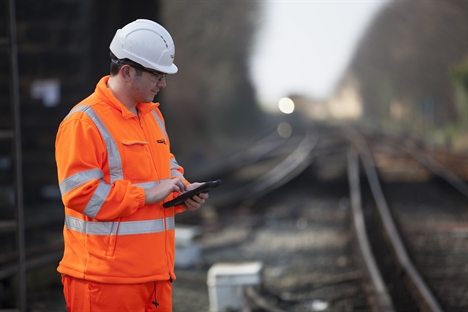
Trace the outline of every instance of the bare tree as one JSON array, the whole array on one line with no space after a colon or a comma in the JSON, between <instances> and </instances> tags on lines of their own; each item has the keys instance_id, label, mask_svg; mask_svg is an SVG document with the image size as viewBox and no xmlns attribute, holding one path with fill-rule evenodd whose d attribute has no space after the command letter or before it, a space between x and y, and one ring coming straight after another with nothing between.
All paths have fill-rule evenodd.
<instances>
[{"instance_id":1,"label":"bare tree","mask_svg":"<svg viewBox=\"0 0 468 312\"><path fill-rule=\"evenodd\" d=\"M172 34L176 45L175 62L179 68L177 75L168 77L168 86L164 92L164 104L162 108L171 120L168 124L177 125L171 129L175 149L179 149L179 143L185 144L179 153L188 151L193 155L205 156L209 151L230 148L244 136L256 131L261 114L254 98L254 91L248 75L247 63L255 28L255 20L258 9L256 1L183 1L181 2L163 2L162 11L162 21Z\"/></svg>"},{"instance_id":2,"label":"bare tree","mask_svg":"<svg viewBox=\"0 0 468 312\"><path fill-rule=\"evenodd\" d=\"M427 1L392 1L375 19L369 30L363 37L349 70L359 79L366 111L374 118L388 118L390 102L396 100L405 104L412 123L430 113L434 126L441 126L456 122L458 117L455 102L455 90L450 76L454 65L460 63L468 53L468 2L463 0Z\"/></svg>"}]
</instances>

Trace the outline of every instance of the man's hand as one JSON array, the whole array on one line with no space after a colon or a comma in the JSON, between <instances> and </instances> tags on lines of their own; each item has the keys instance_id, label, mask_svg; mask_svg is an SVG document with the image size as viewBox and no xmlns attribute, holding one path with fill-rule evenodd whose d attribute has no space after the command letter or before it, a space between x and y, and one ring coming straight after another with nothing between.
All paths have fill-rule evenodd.
<instances>
[{"instance_id":1,"label":"man's hand","mask_svg":"<svg viewBox=\"0 0 468 312\"><path fill-rule=\"evenodd\" d=\"M185 208L191 211L197 210L199 208L205 203L205 200L209 197L208 193L201 193L199 194L194 196L186 200L185 201L183 205ZM196 188L203 184L204 183L193 183L187 186L187 190L191 190Z\"/></svg>"},{"instance_id":2,"label":"man's hand","mask_svg":"<svg viewBox=\"0 0 468 312\"><path fill-rule=\"evenodd\" d=\"M173 178L175 179L165 180L161 181L159 184L150 189L145 192L145 204L153 204L162 201L173 192L184 192L188 190L188 189L184 182L179 178Z\"/></svg>"}]
</instances>

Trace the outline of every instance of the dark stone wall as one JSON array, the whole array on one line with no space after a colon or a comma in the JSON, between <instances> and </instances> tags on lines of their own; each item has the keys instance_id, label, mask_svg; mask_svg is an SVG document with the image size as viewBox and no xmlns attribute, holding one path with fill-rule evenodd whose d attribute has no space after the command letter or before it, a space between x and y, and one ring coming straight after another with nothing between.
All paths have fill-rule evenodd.
<instances>
[{"instance_id":1,"label":"dark stone wall","mask_svg":"<svg viewBox=\"0 0 468 312\"><path fill-rule=\"evenodd\" d=\"M20 116L22 140L22 159L24 204L26 225L32 221L56 218L62 210L59 196L55 160L55 139L57 130L60 123L72 107L92 92L98 80L109 73L109 45L117 29L138 18L158 19L160 6L157 0L108 1L98 0L15 0L18 53L19 87L20 97ZM11 90L10 51L7 40L10 32L8 0L0 0L0 220L15 220L13 157L12 138L2 138L3 131L12 129ZM53 263L40 269L28 271L28 301L38 299L47 287L60 287L60 279L55 270L57 264ZM63 221L39 228L26 226L25 241L26 248L41 246L48 248L48 244L61 234ZM45 105L43 99L33 96L32 89L38 82L52 80L59 84L59 100L55 106ZM17 283L13 277L0 281L0 309L8 309L17 308ZM16 249L14 232L4 232L0 238L3 254L8 255ZM3 257L1 266L6 262ZM28 306L34 310L32 303Z\"/></svg>"},{"instance_id":2,"label":"dark stone wall","mask_svg":"<svg viewBox=\"0 0 468 312\"><path fill-rule=\"evenodd\" d=\"M43 192L45 186L56 186L57 182L54 152L55 135L59 124L73 106L92 92L98 80L109 73L109 45L117 29L138 18L158 19L160 6L158 0L146 1L50 0L45 1L29 0L16 0L16 12L21 121L23 161L23 173L25 204L34 203L45 199ZM0 52L0 129L11 129L10 92L9 51L4 48ZM42 98L36 99L32 97L31 88L34 82L53 79L60 84L60 102L55 106L49 107L44 104ZM8 165L12 145L6 140L0 140L0 189L8 188L12 183L12 165ZM9 35L7 0L0 0L1 17L0 38Z\"/></svg>"}]
</instances>

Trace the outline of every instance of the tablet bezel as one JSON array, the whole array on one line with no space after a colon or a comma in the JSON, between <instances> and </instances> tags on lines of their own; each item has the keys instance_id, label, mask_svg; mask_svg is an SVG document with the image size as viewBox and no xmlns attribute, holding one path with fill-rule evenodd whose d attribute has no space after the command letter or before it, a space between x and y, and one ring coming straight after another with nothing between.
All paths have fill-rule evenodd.
<instances>
[{"instance_id":1,"label":"tablet bezel","mask_svg":"<svg viewBox=\"0 0 468 312\"><path fill-rule=\"evenodd\" d=\"M198 187L194 189L181 194L177 197L174 199L163 204L163 208L168 208L179 205L183 204L183 202L189 198L190 198L201 193L206 193L210 191L212 189L220 185L221 184L221 180L215 180L213 181L209 181L204 183Z\"/></svg>"}]
</instances>

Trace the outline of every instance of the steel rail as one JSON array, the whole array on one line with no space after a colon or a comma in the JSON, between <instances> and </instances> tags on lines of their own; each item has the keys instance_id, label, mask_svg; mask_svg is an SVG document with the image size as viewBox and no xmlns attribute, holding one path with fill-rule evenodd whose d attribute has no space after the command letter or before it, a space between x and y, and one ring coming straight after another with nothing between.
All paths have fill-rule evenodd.
<instances>
[{"instance_id":1,"label":"steel rail","mask_svg":"<svg viewBox=\"0 0 468 312\"><path fill-rule=\"evenodd\" d=\"M443 312L442 308L426 284L410 259L402 240L391 215L380 185L371 152L365 140L359 132L353 128L347 128L344 136L348 137L358 151L371 188L372 193L376 202L377 208L385 231L400 265L409 278L409 280L421 301L431 312Z\"/></svg>"},{"instance_id":2,"label":"steel rail","mask_svg":"<svg viewBox=\"0 0 468 312\"><path fill-rule=\"evenodd\" d=\"M271 170L266 173L255 180L220 197L210 199L210 204L214 206L225 206L245 200L259 197L270 191L283 185L298 175L309 166L314 157L310 157L311 153L318 141L318 136L310 133L307 133L295 149L282 161Z\"/></svg>"},{"instance_id":3,"label":"steel rail","mask_svg":"<svg viewBox=\"0 0 468 312\"><path fill-rule=\"evenodd\" d=\"M416 143L409 139L404 140L404 144L401 144L402 138L396 134L390 131L379 132L385 137L390 138L389 143L396 147L412 157L425 167L436 175L443 179L465 196L468 197L468 184L464 182L461 178L446 168L426 151L418 146Z\"/></svg>"},{"instance_id":4,"label":"steel rail","mask_svg":"<svg viewBox=\"0 0 468 312\"><path fill-rule=\"evenodd\" d=\"M350 148L348 152L348 179L350 187L350 198L352 213L352 222L354 231L359 249L359 254L364 266L367 277L372 286L369 290L371 298L376 298L370 302L376 311L383 312L394 312L395 310L390 296L386 286L380 273L370 246L369 240L367 235L362 206L360 186L359 175L359 165L357 153L354 149Z\"/></svg>"},{"instance_id":5,"label":"steel rail","mask_svg":"<svg viewBox=\"0 0 468 312\"><path fill-rule=\"evenodd\" d=\"M273 150L276 149L286 143L289 139L279 137L276 130L260 138L248 147L221 160L211 164L207 167L203 167L200 169L194 170L190 175L194 177L195 180L200 181L207 180L214 176L219 176L235 170L241 167L255 162L267 155Z\"/></svg>"},{"instance_id":6,"label":"steel rail","mask_svg":"<svg viewBox=\"0 0 468 312\"><path fill-rule=\"evenodd\" d=\"M262 295L258 293L255 287L250 285L246 285L248 286L243 287L243 291L247 299L249 299L255 307L262 309L262 311L275 312L286 312L286 311L270 304Z\"/></svg>"},{"instance_id":7,"label":"steel rail","mask_svg":"<svg viewBox=\"0 0 468 312\"><path fill-rule=\"evenodd\" d=\"M448 170L435 159L426 152L422 150L413 143L407 140L404 147L398 144L393 144L404 151L415 159L428 169L438 176L445 180L461 193L468 198L468 185L460 178L452 172Z\"/></svg>"},{"instance_id":8,"label":"steel rail","mask_svg":"<svg viewBox=\"0 0 468 312\"><path fill-rule=\"evenodd\" d=\"M236 195L243 199L259 197L286 183L294 178L301 172L310 165L314 158L320 154L319 152L314 152L319 140L318 136L307 133L295 150L288 155L285 159L271 170L262 176L240 190L235 191ZM354 213L355 228L359 229L359 238L362 254L364 254L366 268L367 272L372 272L369 278L372 282L375 291L371 297L375 298L375 302L369 302L375 309L372 311L385 312L395 312L392 302L384 283L381 278L370 249L365 230L361 225L364 225L362 210L359 210L362 213ZM265 296L259 293L254 286L245 286L243 290L246 297L249 300L251 308L259 308L265 311L272 312L285 312L285 311L269 303ZM352 167L351 172L353 186L356 186L354 170L358 170ZM352 197L354 204L358 203L360 209L360 197L356 198L355 193ZM359 192L359 181L357 184L357 192ZM321 154L325 154L332 150L327 150ZM242 191L244 193L241 197Z\"/></svg>"}]
</instances>

